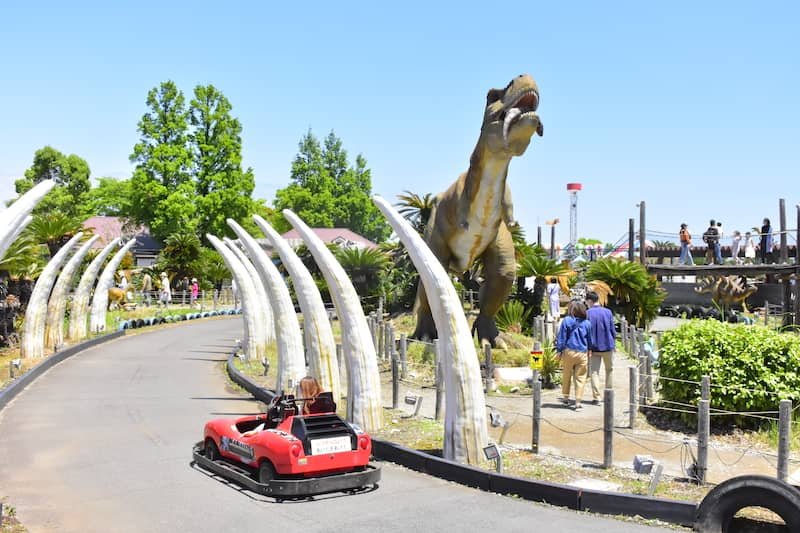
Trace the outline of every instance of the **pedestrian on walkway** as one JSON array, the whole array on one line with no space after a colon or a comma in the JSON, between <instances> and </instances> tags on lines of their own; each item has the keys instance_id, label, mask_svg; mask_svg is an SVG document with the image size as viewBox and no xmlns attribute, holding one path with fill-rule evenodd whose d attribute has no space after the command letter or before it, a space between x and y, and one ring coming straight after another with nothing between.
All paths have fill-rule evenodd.
<instances>
[{"instance_id":1,"label":"pedestrian on walkway","mask_svg":"<svg viewBox=\"0 0 800 533\"><path fill-rule=\"evenodd\" d=\"M166 309L171 301L171 292L170 283L166 272L161 272L160 277L160 288L159 301Z\"/></svg>"},{"instance_id":2,"label":"pedestrian on walkway","mask_svg":"<svg viewBox=\"0 0 800 533\"><path fill-rule=\"evenodd\" d=\"M574 379L575 401L575 410L582 410L582 400L588 369L588 361L591 354L590 347L593 343L591 324L587 318L585 305L581 301L573 300L569 304L566 318L562 322L558 332L556 346L557 351L562 363L562 403L568 406L571 385Z\"/></svg>"},{"instance_id":3,"label":"pedestrian on walkway","mask_svg":"<svg viewBox=\"0 0 800 533\"><path fill-rule=\"evenodd\" d=\"M142 286L143 302L148 308L151 304L152 280L151 275L147 272L145 272L142 279Z\"/></svg>"},{"instance_id":4,"label":"pedestrian on walkway","mask_svg":"<svg viewBox=\"0 0 800 533\"><path fill-rule=\"evenodd\" d=\"M590 345L589 357L590 379L593 397L592 404L599 406L601 395L599 372L602 363L605 370L605 389L613 389L613 361L616 335L612 312L600 304L598 294L592 290L586 293L587 317L591 325L592 341Z\"/></svg>"},{"instance_id":5,"label":"pedestrian on walkway","mask_svg":"<svg viewBox=\"0 0 800 533\"><path fill-rule=\"evenodd\" d=\"M681 223L679 234L680 244L680 251L679 264L694 265L694 263L690 248L691 246L691 236L686 223Z\"/></svg>"},{"instance_id":6,"label":"pedestrian on walkway","mask_svg":"<svg viewBox=\"0 0 800 533\"><path fill-rule=\"evenodd\" d=\"M756 254L755 250L756 250L755 244L752 237L751 232L745 232L744 260L745 264L753 264L755 260Z\"/></svg>"},{"instance_id":7,"label":"pedestrian on walkway","mask_svg":"<svg viewBox=\"0 0 800 533\"><path fill-rule=\"evenodd\" d=\"M741 260L739 257L739 253L741 246L742 236L739 230L734 230L732 238L731 255L733 259L735 264L741 264Z\"/></svg>"},{"instance_id":8,"label":"pedestrian on walkway","mask_svg":"<svg viewBox=\"0 0 800 533\"><path fill-rule=\"evenodd\" d=\"M196 278L192 278L190 288L190 306L193 308L198 298L199 292L199 286L198 282Z\"/></svg>"},{"instance_id":9,"label":"pedestrian on walkway","mask_svg":"<svg viewBox=\"0 0 800 533\"><path fill-rule=\"evenodd\" d=\"M771 254L773 246L773 240L771 224L769 218L764 218L760 233L760 241L759 252L760 262L763 264L771 263Z\"/></svg>"},{"instance_id":10,"label":"pedestrian on walkway","mask_svg":"<svg viewBox=\"0 0 800 533\"><path fill-rule=\"evenodd\" d=\"M716 262L717 264L722 265L723 261L721 253L721 241L723 234L722 226L721 222L717 222L716 227L717 225L717 238L714 249Z\"/></svg>"},{"instance_id":11,"label":"pedestrian on walkway","mask_svg":"<svg viewBox=\"0 0 800 533\"><path fill-rule=\"evenodd\" d=\"M551 277L550 282L546 287L546 293L548 297L549 307L549 312L553 322L556 322L560 316L560 287L555 277Z\"/></svg>"},{"instance_id":12,"label":"pedestrian on walkway","mask_svg":"<svg viewBox=\"0 0 800 533\"><path fill-rule=\"evenodd\" d=\"M715 263L716 255L716 246L719 240L719 235L715 219L710 219L709 227L703 234L703 242L707 244L706 257L706 264L710 265Z\"/></svg>"}]
</instances>

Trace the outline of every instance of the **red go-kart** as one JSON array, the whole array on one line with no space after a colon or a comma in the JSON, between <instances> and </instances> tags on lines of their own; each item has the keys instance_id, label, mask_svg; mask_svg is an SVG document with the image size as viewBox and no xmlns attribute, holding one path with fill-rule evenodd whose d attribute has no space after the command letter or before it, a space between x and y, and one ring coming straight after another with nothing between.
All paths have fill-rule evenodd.
<instances>
[{"instance_id":1,"label":"red go-kart","mask_svg":"<svg viewBox=\"0 0 800 533\"><path fill-rule=\"evenodd\" d=\"M283 499L339 491L355 492L370 486L376 487L380 478L380 468L369 463L371 448L371 438L356 425L347 423L337 415L331 392L319 394L310 407L311 414L302 415L297 403L305 400L289 395L276 395L266 413L233 419L215 419L205 424L203 441L196 444L193 453L195 464L259 493Z\"/></svg>"}]
</instances>

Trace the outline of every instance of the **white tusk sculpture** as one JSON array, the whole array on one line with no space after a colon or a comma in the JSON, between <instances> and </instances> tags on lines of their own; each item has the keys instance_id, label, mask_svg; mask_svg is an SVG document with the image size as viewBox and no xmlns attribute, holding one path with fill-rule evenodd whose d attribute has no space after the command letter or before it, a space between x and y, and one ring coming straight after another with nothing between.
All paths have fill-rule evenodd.
<instances>
[{"instance_id":1,"label":"white tusk sculpture","mask_svg":"<svg viewBox=\"0 0 800 533\"><path fill-rule=\"evenodd\" d=\"M444 459L478 465L483 448L487 445L488 439L485 402L479 364L472 336L458 296L446 271L419 235L401 215L385 200L373 195L373 201L383 213L407 250L411 259L418 271L428 297L439 337L438 356L443 363L445 384L445 423L443 453Z\"/></svg>"},{"instance_id":2,"label":"white tusk sculpture","mask_svg":"<svg viewBox=\"0 0 800 533\"><path fill-rule=\"evenodd\" d=\"M319 237L295 214L287 209L282 211L285 217L298 232L314 257L324 276L335 304L342 328L343 355L347 363L348 377L347 411L350 420L368 432L378 429L382 424L381 389L375 349L358 295L345 271Z\"/></svg>"},{"instance_id":3,"label":"white tusk sculpture","mask_svg":"<svg viewBox=\"0 0 800 533\"><path fill-rule=\"evenodd\" d=\"M45 330L45 347L54 348L61 346L64 341L64 318L69 290L76 273L86 255L94 243L98 240L99 236L95 235L88 240L76 251L63 268L54 286L48 302Z\"/></svg>"},{"instance_id":4,"label":"white tusk sculpture","mask_svg":"<svg viewBox=\"0 0 800 533\"><path fill-rule=\"evenodd\" d=\"M116 252L114 256L108 262L100 276L91 301L90 322L90 332L97 333L104 331L106 327L106 319L108 300L108 291L114 284L114 275L120 263L126 254L131 248L135 244L136 240L132 238Z\"/></svg>"},{"instance_id":5,"label":"white tusk sculpture","mask_svg":"<svg viewBox=\"0 0 800 533\"><path fill-rule=\"evenodd\" d=\"M288 288L276 266L257 242L248 232L232 219L227 219L227 223L237 235L254 265L267 292L272 305L277 349L278 365L276 390L291 390L306 374L302 335L292 300Z\"/></svg>"},{"instance_id":6,"label":"white tusk sculpture","mask_svg":"<svg viewBox=\"0 0 800 533\"><path fill-rule=\"evenodd\" d=\"M257 320L256 305L255 301L258 297L254 283L245 267L233 252L221 241L216 237L210 234L206 234L207 239L221 255L236 282L240 292L242 304L244 327L244 333L242 341L242 348L246 361L255 358L259 360L266 352L263 331L258 328L264 328L264 324L259 324Z\"/></svg>"},{"instance_id":7,"label":"white tusk sculpture","mask_svg":"<svg viewBox=\"0 0 800 533\"><path fill-rule=\"evenodd\" d=\"M21 231L32 220L28 216L41 199L55 186L54 180L44 180L36 185L20 197L10 206L2 212L0 212L0 259L3 258L8 248L14 241Z\"/></svg>"},{"instance_id":8,"label":"white tusk sculpture","mask_svg":"<svg viewBox=\"0 0 800 533\"><path fill-rule=\"evenodd\" d=\"M74 294L72 304L70 310L70 316L68 330L68 339L72 342L78 342L87 336L87 317L89 310L91 291L103 263L107 257L120 242L120 238L115 238L107 244L95 258L91 262L82 275Z\"/></svg>"},{"instance_id":9,"label":"white tusk sculpture","mask_svg":"<svg viewBox=\"0 0 800 533\"><path fill-rule=\"evenodd\" d=\"M303 331L310 374L316 378L323 390L331 391L336 402L341 400L341 388L335 340L327 313L321 296L311 274L291 247L262 217L253 214L253 219L278 253L292 281L303 318Z\"/></svg>"},{"instance_id":10,"label":"white tusk sculpture","mask_svg":"<svg viewBox=\"0 0 800 533\"><path fill-rule=\"evenodd\" d=\"M263 342L268 345L275 341L275 327L273 318L272 305L266 290L256 269L248 257L232 239L226 237L222 240L234 253L245 268L251 278L258 297L256 302L257 306L256 310L258 319L262 325Z\"/></svg>"},{"instance_id":11,"label":"white tusk sculpture","mask_svg":"<svg viewBox=\"0 0 800 533\"><path fill-rule=\"evenodd\" d=\"M78 232L62 247L58 251L46 265L36 282L27 305L23 328L22 341L20 345L20 353L22 358L41 358L44 354L44 333L47 308L47 301L54 283L63 263L69 255L72 248L83 236L83 232Z\"/></svg>"}]
</instances>

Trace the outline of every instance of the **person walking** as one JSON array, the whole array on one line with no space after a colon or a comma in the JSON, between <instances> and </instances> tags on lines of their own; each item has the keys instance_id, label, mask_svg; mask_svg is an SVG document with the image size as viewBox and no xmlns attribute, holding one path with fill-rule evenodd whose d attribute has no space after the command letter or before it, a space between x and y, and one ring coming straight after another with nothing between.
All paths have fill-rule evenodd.
<instances>
[{"instance_id":1,"label":"person walking","mask_svg":"<svg viewBox=\"0 0 800 533\"><path fill-rule=\"evenodd\" d=\"M171 292L170 283L168 278L166 272L161 272L160 277L160 282L161 286L160 290L159 301L166 309L171 300Z\"/></svg>"},{"instance_id":2,"label":"person walking","mask_svg":"<svg viewBox=\"0 0 800 533\"><path fill-rule=\"evenodd\" d=\"M716 257L716 245L718 242L718 231L715 220L711 219L709 224L709 228L704 232L702 237L703 241L707 245L706 256L706 264L714 264Z\"/></svg>"},{"instance_id":3,"label":"person walking","mask_svg":"<svg viewBox=\"0 0 800 533\"><path fill-rule=\"evenodd\" d=\"M737 230L733 231L731 250L731 255L733 259L735 264L741 264L741 260L739 257L739 253L741 245L742 237L741 233Z\"/></svg>"},{"instance_id":4,"label":"person walking","mask_svg":"<svg viewBox=\"0 0 800 533\"><path fill-rule=\"evenodd\" d=\"M681 223L679 234L680 246L680 251L679 264L694 265L693 258L691 252L691 236L686 223Z\"/></svg>"},{"instance_id":5,"label":"person walking","mask_svg":"<svg viewBox=\"0 0 800 533\"><path fill-rule=\"evenodd\" d=\"M145 272L142 279L142 288L143 302L148 308L151 304L152 278L148 272Z\"/></svg>"},{"instance_id":6,"label":"person walking","mask_svg":"<svg viewBox=\"0 0 800 533\"><path fill-rule=\"evenodd\" d=\"M751 232L745 232L744 259L745 264L752 264L755 262L756 252L756 247L752 237Z\"/></svg>"},{"instance_id":7,"label":"person walking","mask_svg":"<svg viewBox=\"0 0 800 533\"><path fill-rule=\"evenodd\" d=\"M721 252L721 240L723 237L723 233L722 226L721 222L717 222L716 227L717 225L717 240L714 247L716 263L722 266L723 262Z\"/></svg>"},{"instance_id":8,"label":"person walking","mask_svg":"<svg viewBox=\"0 0 800 533\"><path fill-rule=\"evenodd\" d=\"M555 277L551 277L549 283L546 287L546 294L548 298L549 306L549 313L553 322L556 322L560 316L560 287Z\"/></svg>"},{"instance_id":9,"label":"person walking","mask_svg":"<svg viewBox=\"0 0 800 533\"><path fill-rule=\"evenodd\" d=\"M592 404L599 405L601 394L599 374L601 362L605 370L605 389L613 389L613 361L616 335L613 316L610 310L600 304L598 294L592 290L586 293L587 317L591 325L591 338L589 364L590 379L593 397Z\"/></svg>"},{"instance_id":10,"label":"person walking","mask_svg":"<svg viewBox=\"0 0 800 533\"><path fill-rule=\"evenodd\" d=\"M772 230L769 218L764 218L760 233L759 256L761 264L771 263L771 255L773 244Z\"/></svg>"},{"instance_id":11,"label":"person walking","mask_svg":"<svg viewBox=\"0 0 800 533\"><path fill-rule=\"evenodd\" d=\"M198 298L199 291L199 287L198 282L196 278L192 278L190 288L190 306L193 308Z\"/></svg>"},{"instance_id":12,"label":"person walking","mask_svg":"<svg viewBox=\"0 0 800 533\"><path fill-rule=\"evenodd\" d=\"M591 324L587 318L585 305L581 301L573 300L568 305L567 317L561 322L557 337L556 348L562 363L562 403L568 406L571 385L574 380L575 410L582 410L582 400L588 369L588 361L591 354L590 347L593 343Z\"/></svg>"}]
</instances>

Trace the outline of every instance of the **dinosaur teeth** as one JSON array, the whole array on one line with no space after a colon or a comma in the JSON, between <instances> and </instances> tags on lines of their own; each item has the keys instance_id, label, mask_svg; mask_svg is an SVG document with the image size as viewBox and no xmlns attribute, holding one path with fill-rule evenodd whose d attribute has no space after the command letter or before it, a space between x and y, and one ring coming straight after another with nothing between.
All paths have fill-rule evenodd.
<instances>
[{"instance_id":1,"label":"dinosaur teeth","mask_svg":"<svg viewBox=\"0 0 800 533\"><path fill-rule=\"evenodd\" d=\"M510 128L512 121L522 113L520 109L516 107L509 109L504 120L502 134L503 132L503 138L504 146L508 148L508 132Z\"/></svg>"}]
</instances>

